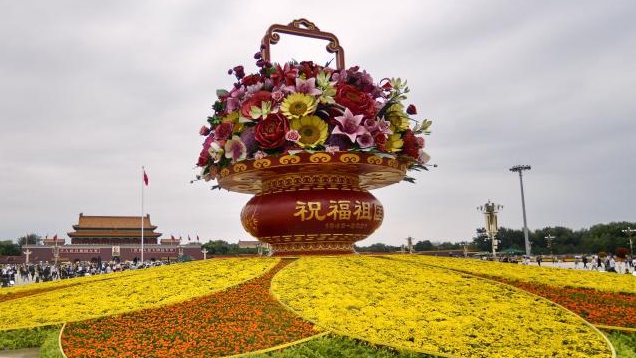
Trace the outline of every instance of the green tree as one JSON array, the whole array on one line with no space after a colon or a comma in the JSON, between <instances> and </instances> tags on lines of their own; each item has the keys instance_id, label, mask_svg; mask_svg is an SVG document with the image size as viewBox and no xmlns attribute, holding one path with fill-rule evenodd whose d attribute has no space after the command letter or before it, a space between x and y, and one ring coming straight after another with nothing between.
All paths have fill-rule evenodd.
<instances>
[{"instance_id":1,"label":"green tree","mask_svg":"<svg viewBox=\"0 0 636 358\"><path fill-rule=\"evenodd\" d=\"M5 241L0 241L0 256L20 256L22 253L21 249L19 245L12 242L14 241L11 240L3 240Z\"/></svg>"},{"instance_id":2,"label":"green tree","mask_svg":"<svg viewBox=\"0 0 636 358\"><path fill-rule=\"evenodd\" d=\"M31 233L24 236L18 238L18 245L21 247L28 244L29 245L37 245L42 243L42 237L36 234Z\"/></svg>"},{"instance_id":3,"label":"green tree","mask_svg":"<svg viewBox=\"0 0 636 358\"><path fill-rule=\"evenodd\" d=\"M415 251L431 251L436 249L430 240L425 240L423 241L419 241L413 246Z\"/></svg>"},{"instance_id":4,"label":"green tree","mask_svg":"<svg viewBox=\"0 0 636 358\"><path fill-rule=\"evenodd\" d=\"M389 245L382 243L376 243L369 246L363 247L365 246L355 246L356 251L361 252L393 252L398 251L402 248L390 245Z\"/></svg>"},{"instance_id":5,"label":"green tree","mask_svg":"<svg viewBox=\"0 0 636 358\"><path fill-rule=\"evenodd\" d=\"M491 245L491 241L486 232L486 228L477 228L476 231L476 235L473 239L472 245L478 250L481 251L490 251L492 247Z\"/></svg>"}]
</instances>

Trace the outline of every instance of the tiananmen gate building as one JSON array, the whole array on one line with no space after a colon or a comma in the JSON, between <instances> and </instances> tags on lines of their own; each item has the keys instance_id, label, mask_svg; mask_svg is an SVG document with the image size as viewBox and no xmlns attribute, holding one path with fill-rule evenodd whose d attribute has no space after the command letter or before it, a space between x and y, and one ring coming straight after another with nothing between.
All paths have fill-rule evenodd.
<instances>
[{"instance_id":1,"label":"tiananmen gate building","mask_svg":"<svg viewBox=\"0 0 636 358\"><path fill-rule=\"evenodd\" d=\"M80 212L78 223L72 226L74 231L67 233L71 243L66 245L66 240L61 238L46 238L41 245L23 245L24 254L28 254L26 260L30 262L38 262L43 261L54 262L56 250L58 254L57 262L92 261L133 261L141 258L142 222L141 216L87 216ZM188 256L194 259L204 259L200 244L196 243L181 244L180 240L173 237L160 240L162 233L156 232L157 227L151 223L150 215L146 215L143 219L144 260L176 260L180 256Z\"/></svg>"}]
</instances>

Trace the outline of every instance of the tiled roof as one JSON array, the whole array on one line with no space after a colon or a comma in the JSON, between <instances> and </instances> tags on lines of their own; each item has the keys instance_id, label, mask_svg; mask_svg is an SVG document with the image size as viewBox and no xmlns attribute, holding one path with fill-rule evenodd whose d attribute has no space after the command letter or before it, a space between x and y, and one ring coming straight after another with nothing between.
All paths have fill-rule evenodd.
<instances>
[{"instance_id":1,"label":"tiled roof","mask_svg":"<svg viewBox=\"0 0 636 358\"><path fill-rule=\"evenodd\" d=\"M132 229L141 227L141 216L87 216L80 213L78 224L72 226L76 229L105 228ZM151 228L156 228L156 226L152 226L149 215L144 216L144 228L150 229Z\"/></svg>"},{"instance_id":2,"label":"tiled roof","mask_svg":"<svg viewBox=\"0 0 636 358\"><path fill-rule=\"evenodd\" d=\"M82 230L80 231L72 232L68 233L68 236L73 238L78 237L128 237L141 238L141 230ZM149 230L144 230L144 237L158 237L162 235L161 233L157 233Z\"/></svg>"}]
</instances>

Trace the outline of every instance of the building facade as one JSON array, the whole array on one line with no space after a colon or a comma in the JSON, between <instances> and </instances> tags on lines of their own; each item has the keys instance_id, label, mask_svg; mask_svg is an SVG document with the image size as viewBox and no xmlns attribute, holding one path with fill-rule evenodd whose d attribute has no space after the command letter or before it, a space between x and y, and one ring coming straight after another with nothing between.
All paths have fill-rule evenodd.
<instances>
[{"instance_id":1,"label":"building facade","mask_svg":"<svg viewBox=\"0 0 636 358\"><path fill-rule=\"evenodd\" d=\"M194 259L204 259L200 244L196 243L181 245L181 241L173 238L160 240L162 233L156 232L157 226L152 225L149 214L143 217L143 232L142 228L142 217L128 216L88 216L80 213L78 223L72 226L74 231L67 233L71 243L67 244L65 239L55 237L44 239L42 245L24 245L23 252L26 262L44 262L109 261L133 261L141 259L141 245L143 233L143 252L144 260L176 260L182 256L188 256Z\"/></svg>"}]
</instances>

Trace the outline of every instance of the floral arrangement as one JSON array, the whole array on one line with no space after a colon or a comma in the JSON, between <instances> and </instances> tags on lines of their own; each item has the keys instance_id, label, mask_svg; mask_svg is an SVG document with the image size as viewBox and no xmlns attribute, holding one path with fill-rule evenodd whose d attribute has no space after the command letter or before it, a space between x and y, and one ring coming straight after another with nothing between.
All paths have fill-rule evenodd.
<instances>
[{"instance_id":1,"label":"floral arrangement","mask_svg":"<svg viewBox=\"0 0 636 358\"><path fill-rule=\"evenodd\" d=\"M199 178L208 181L214 179L221 168L246 159L260 159L270 155L291 154L302 151L323 151L329 153L340 151L359 151L372 152L382 156L403 157L411 162L410 169L425 169L430 157L423 149L425 143L422 134L429 134L430 120L418 121L410 117L418 113L413 104L407 106L403 103L409 90L405 80L384 78L376 84L370 74L356 66L348 69L338 70L308 62L291 62L281 65L264 60L259 52L254 56L260 69L258 73L246 75L243 66L237 66L227 72L238 80L231 90L217 90L218 100L213 104L214 114L198 132L205 138L196 166L203 168Z\"/></svg>"}]
</instances>

